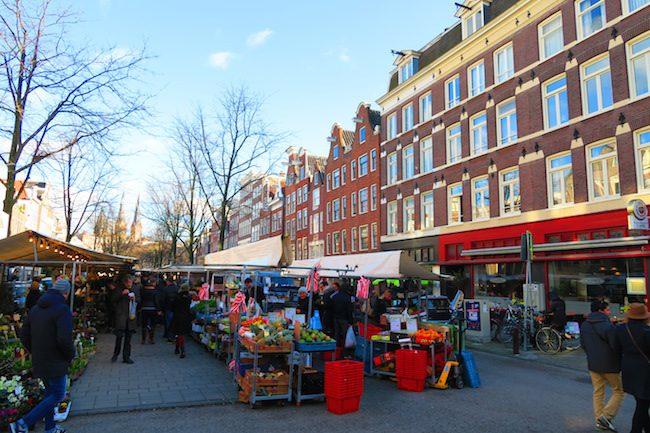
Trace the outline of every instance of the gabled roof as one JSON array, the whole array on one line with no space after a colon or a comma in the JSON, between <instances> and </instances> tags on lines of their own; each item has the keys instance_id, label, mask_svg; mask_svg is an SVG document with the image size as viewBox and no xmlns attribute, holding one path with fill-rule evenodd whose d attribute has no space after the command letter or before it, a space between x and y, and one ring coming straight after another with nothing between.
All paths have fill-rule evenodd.
<instances>
[{"instance_id":1,"label":"gabled roof","mask_svg":"<svg viewBox=\"0 0 650 433\"><path fill-rule=\"evenodd\" d=\"M347 130L343 130L342 133L344 144L346 148L348 148L352 146L354 142L355 136L355 132Z\"/></svg>"}]
</instances>

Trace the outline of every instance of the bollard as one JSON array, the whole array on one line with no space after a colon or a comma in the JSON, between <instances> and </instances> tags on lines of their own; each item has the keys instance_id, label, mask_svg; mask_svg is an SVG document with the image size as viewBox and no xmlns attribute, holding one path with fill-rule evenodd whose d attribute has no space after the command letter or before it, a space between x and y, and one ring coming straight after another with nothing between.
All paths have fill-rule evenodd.
<instances>
[{"instance_id":1,"label":"bollard","mask_svg":"<svg viewBox=\"0 0 650 433\"><path fill-rule=\"evenodd\" d=\"M519 346L520 330L518 326L515 326L512 332L513 340L513 354L518 356L519 352Z\"/></svg>"}]
</instances>

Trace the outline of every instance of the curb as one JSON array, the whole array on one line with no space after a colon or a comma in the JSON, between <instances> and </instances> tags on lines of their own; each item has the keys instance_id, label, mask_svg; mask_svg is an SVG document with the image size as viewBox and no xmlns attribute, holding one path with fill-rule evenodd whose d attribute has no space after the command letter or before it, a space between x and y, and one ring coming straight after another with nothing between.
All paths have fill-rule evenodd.
<instances>
[{"instance_id":1,"label":"curb","mask_svg":"<svg viewBox=\"0 0 650 433\"><path fill-rule=\"evenodd\" d=\"M79 410L75 411L74 409L70 412L70 417L99 415L102 414L110 414L130 412L135 412L163 410L178 408L203 407L206 406L221 406L232 405L237 402L237 398L231 399L205 400L193 402L175 402L155 404L144 404L135 406L113 407Z\"/></svg>"},{"instance_id":2,"label":"curb","mask_svg":"<svg viewBox=\"0 0 650 433\"><path fill-rule=\"evenodd\" d=\"M516 355L499 353L484 349L479 346L471 346L467 345L466 349L481 353L493 355L501 358L524 361L530 363L535 363L541 365L548 366L564 370L573 372L586 373L586 369L559 365L545 360L545 359L537 357L533 359L522 354Z\"/></svg>"}]
</instances>

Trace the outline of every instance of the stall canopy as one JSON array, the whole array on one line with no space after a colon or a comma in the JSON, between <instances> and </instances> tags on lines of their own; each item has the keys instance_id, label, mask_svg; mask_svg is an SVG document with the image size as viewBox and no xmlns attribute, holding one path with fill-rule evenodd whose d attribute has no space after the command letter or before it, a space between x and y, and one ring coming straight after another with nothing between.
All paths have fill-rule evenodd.
<instances>
[{"instance_id":1,"label":"stall canopy","mask_svg":"<svg viewBox=\"0 0 650 433\"><path fill-rule=\"evenodd\" d=\"M299 276L304 276L308 274L310 269L319 266L321 269L318 274L323 277L336 277L340 276L355 277L384 278L388 279L413 278L431 280L438 280L439 276L423 268L403 251L387 251L383 252L350 255L330 256L321 258L295 261L285 271L286 275ZM339 270L348 270L343 272Z\"/></svg>"},{"instance_id":2,"label":"stall canopy","mask_svg":"<svg viewBox=\"0 0 650 433\"><path fill-rule=\"evenodd\" d=\"M136 258L103 253L78 246L42 234L35 231L29 230L0 240L0 263L12 265L39 265L56 264L76 262L97 265L103 265L117 267L133 265L137 262Z\"/></svg>"},{"instance_id":3,"label":"stall canopy","mask_svg":"<svg viewBox=\"0 0 650 433\"><path fill-rule=\"evenodd\" d=\"M280 235L270 238L213 253L207 254L204 259L205 266L232 267L239 267L243 266L254 267L279 267L288 265L291 261L287 246Z\"/></svg>"}]
</instances>

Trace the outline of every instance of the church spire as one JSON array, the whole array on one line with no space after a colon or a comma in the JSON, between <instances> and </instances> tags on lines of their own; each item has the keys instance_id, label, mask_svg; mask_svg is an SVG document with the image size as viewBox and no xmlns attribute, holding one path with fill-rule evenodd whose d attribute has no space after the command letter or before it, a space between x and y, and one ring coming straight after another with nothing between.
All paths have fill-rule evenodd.
<instances>
[{"instance_id":1,"label":"church spire","mask_svg":"<svg viewBox=\"0 0 650 433\"><path fill-rule=\"evenodd\" d=\"M138 196L135 209L133 221L131 225L130 234L131 240L136 242L142 240L142 225L140 219L139 212L140 200L140 196Z\"/></svg>"}]
</instances>

